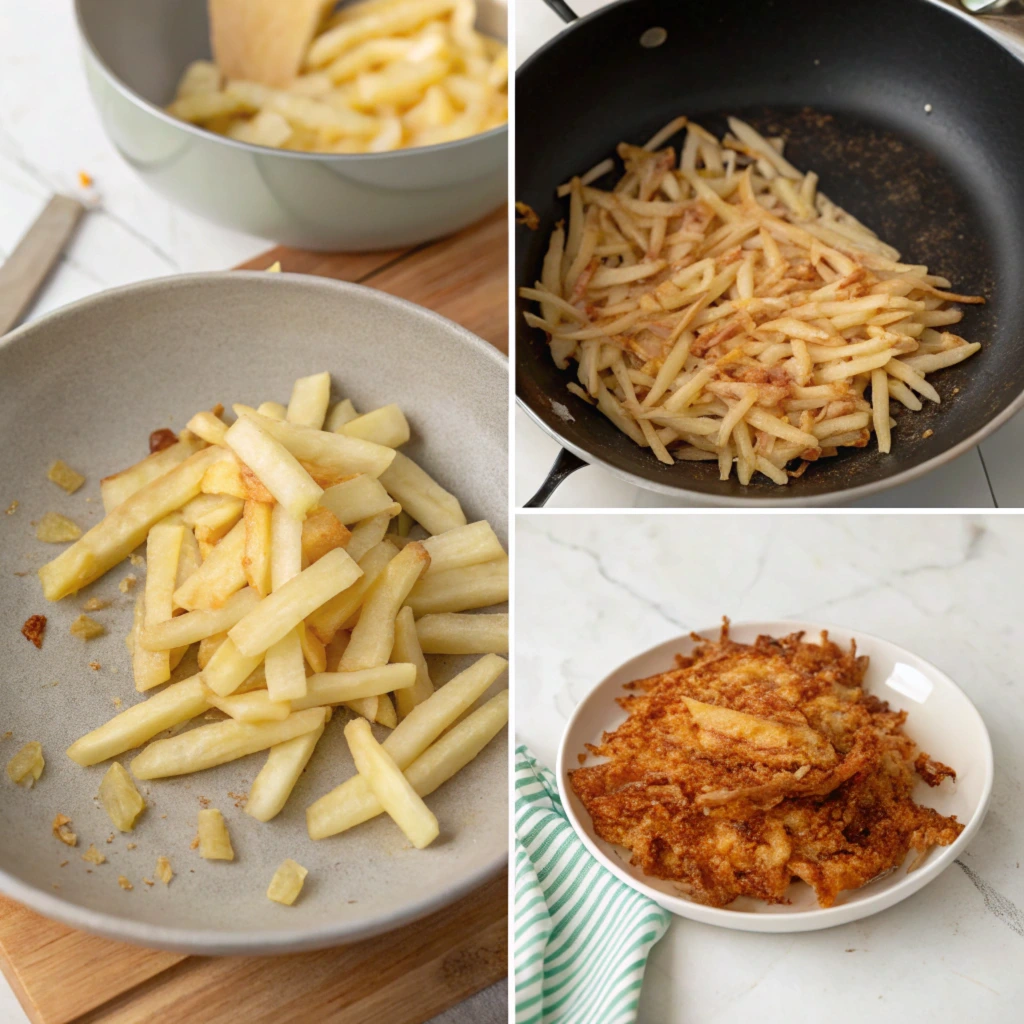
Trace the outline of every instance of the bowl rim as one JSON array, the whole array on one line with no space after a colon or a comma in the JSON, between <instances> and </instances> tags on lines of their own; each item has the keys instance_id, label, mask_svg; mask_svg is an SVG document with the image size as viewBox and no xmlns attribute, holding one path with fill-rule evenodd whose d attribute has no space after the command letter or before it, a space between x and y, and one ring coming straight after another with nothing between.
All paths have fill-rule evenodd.
<instances>
[{"instance_id":1,"label":"bowl rim","mask_svg":"<svg viewBox=\"0 0 1024 1024\"><path fill-rule=\"evenodd\" d=\"M18 879L0 867L0 893L51 919L77 929L142 946L198 955L271 955L318 949L353 942L389 932L455 903L499 875L508 863L508 847L499 856L451 882L445 890L418 900L374 920L349 924L336 922L316 927L236 930L201 930L152 924L84 907ZM357 293L395 311L425 319L459 337L462 343L508 376L508 358L493 345L446 317L409 301L362 284L296 273L270 273L250 270L195 273L149 279L94 293L33 320L0 338L0 354L11 344L30 344L37 333L44 333L53 325L127 296L181 289L187 293L193 287L209 284L217 286L238 281L280 288L308 288L345 294Z\"/></svg>"},{"instance_id":2,"label":"bowl rim","mask_svg":"<svg viewBox=\"0 0 1024 1024\"><path fill-rule=\"evenodd\" d=\"M772 620L744 620L730 623L730 631L753 630L778 636L778 631L814 633L827 629L832 639L855 639L860 649L873 643L888 646L901 655L926 666L928 671L962 696L980 728L984 777L979 803L956 841L929 857L926 863L913 874L906 874L895 885L864 898L827 908L770 914L706 906L653 888L627 871L624 865L605 853L574 809L566 777L578 750L568 750L568 740L579 718L615 675L651 654L693 641L689 635L680 635L657 643L623 661L590 690L577 705L564 728L557 752L556 769L557 784L567 819L591 855L621 881L675 915L728 929L766 933L789 933L822 929L849 923L885 910L917 892L953 863L982 826L990 802L994 779L994 762L991 738L982 716L963 689L935 665L898 644L877 635L836 625L795 620ZM717 637L721 624L692 631L705 639Z\"/></svg>"},{"instance_id":3,"label":"bowl rim","mask_svg":"<svg viewBox=\"0 0 1024 1024\"><path fill-rule=\"evenodd\" d=\"M141 96L119 77L100 56L86 26L82 10L82 0L74 0L74 17L79 38L88 55L112 87L131 102L164 123L201 139L261 156L276 155L288 159L337 163L371 162L385 158L396 159L413 159L415 154L451 154L485 140L497 139L508 135L508 121L486 131L447 142L426 146L408 147L377 153L342 153L310 152L257 145L228 137L174 117L165 110Z\"/></svg>"}]
</instances>

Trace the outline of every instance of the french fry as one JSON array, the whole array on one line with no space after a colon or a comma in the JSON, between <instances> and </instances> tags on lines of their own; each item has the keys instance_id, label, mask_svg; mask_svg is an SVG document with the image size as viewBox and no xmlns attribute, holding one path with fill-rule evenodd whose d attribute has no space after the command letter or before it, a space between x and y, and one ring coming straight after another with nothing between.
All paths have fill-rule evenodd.
<instances>
[{"instance_id":1,"label":"french fry","mask_svg":"<svg viewBox=\"0 0 1024 1024\"><path fill-rule=\"evenodd\" d=\"M189 611L222 607L230 596L245 587L247 582L243 563L246 541L246 524L240 520L210 553L202 564L172 596L176 605Z\"/></svg>"},{"instance_id":2,"label":"french fry","mask_svg":"<svg viewBox=\"0 0 1024 1024\"><path fill-rule=\"evenodd\" d=\"M198 667L201 671L205 669L221 646L227 641L227 637L226 632L219 632L206 637L199 641L197 656L197 661Z\"/></svg>"},{"instance_id":3,"label":"french fry","mask_svg":"<svg viewBox=\"0 0 1024 1024\"><path fill-rule=\"evenodd\" d=\"M413 543L408 545L388 563L366 594L358 622L352 632L351 639L339 665L343 672L385 664L390 658L394 641L395 618L418 580L429 564L429 555L421 544Z\"/></svg>"},{"instance_id":4,"label":"french fry","mask_svg":"<svg viewBox=\"0 0 1024 1024\"><path fill-rule=\"evenodd\" d=\"M236 504L219 506L198 518L194 527L194 533L203 561L207 559L218 544L235 526L240 520L244 505L239 499L229 499Z\"/></svg>"},{"instance_id":5,"label":"french fry","mask_svg":"<svg viewBox=\"0 0 1024 1024\"><path fill-rule=\"evenodd\" d=\"M363 574L353 584L325 603L308 618L307 625L322 643L330 643L335 635L359 610L370 588L387 565L399 552L390 541L382 541L363 555L358 564Z\"/></svg>"},{"instance_id":6,"label":"french fry","mask_svg":"<svg viewBox=\"0 0 1024 1024\"><path fill-rule=\"evenodd\" d=\"M266 651L265 665L268 693L275 701L288 701L300 698L307 692L307 679L300 635L301 626L296 626L277 641Z\"/></svg>"},{"instance_id":7,"label":"french fry","mask_svg":"<svg viewBox=\"0 0 1024 1024\"><path fill-rule=\"evenodd\" d=\"M198 813L198 832L200 856L208 860L234 860L234 853L225 821L221 812L214 808L203 808Z\"/></svg>"},{"instance_id":8,"label":"french fry","mask_svg":"<svg viewBox=\"0 0 1024 1024\"><path fill-rule=\"evenodd\" d=\"M412 609L417 618L430 613L459 612L501 603L508 599L508 560L506 556L493 561L446 571L424 578L414 587L406 602Z\"/></svg>"},{"instance_id":9,"label":"french fry","mask_svg":"<svg viewBox=\"0 0 1024 1024\"><path fill-rule=\"evenodd\" d=\"M322 429L329 402L331 385L329 373L324 372L300 378L295 381L286 414L286 420L296 425Z\"/></svg>"},{"instance_id":10,"label":"french fry","mask_svg":"<svg viewBox=\"0 0 1024 1024\"><path fill-rule=\"evenodd\" d=\"M204 441L212 445L224 445L224 437L228 427L221 418L210 411L204 410L194 415L187 425L189 430Z\"/></svg>"},{"instance_id":11,"label":"french fry","mask_svg":"<svg viewBox=\"0 0 1024 1024\"><path fill-rule=\"evenodd\" d=\"M337 432L347 423L357 418L358 414L351 400L346 399L337 403L330 411L326 419L323 429L327 431ZM257 412L263 412L261 407Z\"/></svg>"},{"instance_id":12,"label":"french fry","mask_svg":"<svg viewBox=\"0 0 1024 1024\"><path fill-rule=\"evenodd\" d=\"M206 446L198 437L187 436L165 449L153 454L125 470L101 480L100 489L105 513L109 514L119 505L144 487L184 462L193 454Z\"/></svg>"},{"instance_id":13,"label":"french fry","mask_svg":"<svg viewBox=\"0 0 1024 1024\"><path fill-rule=\"evenodd\" d=\"M241 468L236 458L228 451L222 449L222 458L209 467L204 476L201 486L201 493L227 495L244 501L247 496L247 491L242 478ZM227 430L225 426L225 439Z\"/></svg>"},{"instance_id":14,"label":"french fry","mask_svg":"<svg viewBox=\"0 0 1024 1024\"><path fill-rule=\"evenodd\" d=\"M244 505L243 517L245 534L242 568L248 585L263 598L271 592L271 522L273 506L260 502L247 500Z\"/></svg>"},{"instance_id":15,"label":"french fry","mask_svg":"<svg viewBox=\"0 0 1024 1024\"><path fill-rule=\"evenodd\" d=\"M352 530L352 535L347 545L346 549L352 558L358 561L373 547L384 539L391 521L396 516L402 511L398 503L394 503L385 510L359 522Z\"/></svg>"},{"instance_id":16,"label":"french fry","mask_svg":"<svg viewBox=\"0 0 1024 1024\"><path fill-rule=\"evenodd\" d=\"M44 596L51 601L55 601L86 586L129 555L146 537L155 524L197 495L206 468L220 454L217 448L205 448L191 455L168 472L138 489L113 509L104 519L58 556L39 570Z\"/></svg>"},{"instance_id":17,"label":"french fry","mask_svg":"<svg viewBox=\"0 0 1024 1024\"><path fill-rule=\"evenodd\" d=\"M422 542L430 555L431 561L425 576L501 558L506 554L491 525L485 521L480 521L432 536Z\"/></svg>"},{"instance_id":18,"label":"french fry","mask_svg":"<svg viewBox=\"0 0 1024 1024\"><path fill-rule=\"evenodd\" d=\"M229 629L229 635L243 654L254 655L265 651L329 599L349 586L362 575L362 571L343 549L339 548L329 552L318 561L285 583L261 601L235 625Z\"/></svg>"},{"instance_id":19,"label":"french fry","mask_svg":"<svg viewBox=\"0 0 1024 1024\"><path fill-rule=\"evenodd\" d=\"M201 493L184 505L181 510L182 519L188 527L193 528L210 513L222 510L223 521L227 524L222 532L227 531L242 514L243 506L243 500L227 495ZM208 521L212 524L216 520L212 518Z\"/></svg>"},{"instance_id":20,"label":"french fry","mask_svg":"<svg viewBox=\"0 0 1024 1024\"><path fill-rule=\"evenodd\" d=\"M307 677L307 691L304 696L291 701L293 711L328 705L346 704L361 698L378 696L393 691L402 692L415 686L417 673L415 665L398 662L361 670L318 673Z\"/></svg>"},{"instance_id":21,"label":"french fry","mask_svg":"<svg viewBox=\"0 0 1024 1024\"><path fill-rule=\"evenodd\" d=\"M172 737L154 741L132 760L131 769L136 778L146 780L195 772L226 763L270 747L316 729L323 725L326 715L325 708L313 708L291 714L285 721L254 724L229 720L199 727Z\"/></svg>"},{"instance_id":22,"label":"french fry","mask_svg":"<svg viewBox=\"0 0 1024 1024\"><path fill-rule=\"evenodd\" d=\"M201 565L202 559L198 543L192 530L188 527L184 527L182 534L177 571L175 581L175 590L182 586L185 582Z\"/></svg>"},{"instance_id":23,"label":"french fry","mask_svg":"<svg viewBox=\"0 0 1024 1024\"><path fill-rule=\"evenodd\" d=\"M271 581L271 591L279 588L302 570L302 520L292 516L283 505L274 505L271 516L271 557L270 561Z\"/></svg>"},{"instance_id":24,"label":"french fry","mask_svg":"<svg viewBox=\"0 0 1024 1024\"><path fill-rule=\"evenodd\" d=\"M427 796L472 761L508 722L509 694L505 689L453 727L411 762L403 772L421 798ZM324 838L345 831L382 813L383 807L368 786L354 784L362 780L357 776L307 808L307 826L311 839Z\"/></svg>"},{"instance_id":25,"label":"french fry","mask_svg":"<svg viewBox=\"0 0 1024 1024\"><path fill-rule=\"evenodd\" d=\"M348 524L364 520L390 509L394 502L391 496L379 481L365 474L360 474L326 489L320 500L320 506L331 511L342 523Z\"/></svg>"},{"instance_id":26,"label":"french fry","mask_svg":"<svg viewBox=\"0 0 1024 1024\"><path fill-rule=\"evenodd\" d=\"M241 654L230 638L224 636L223 640L205 666L201 666L200 674L203 684L219 697L227 697L234 693L264 660L264 654L248 657Z\"/></svg>"},{"instance_id":27,"label":"french fry","mask_svg":"<svg viewBox=\"0 0 1024 1024\"><path fill-rule=\"evenodd\" d=\"M417 758L483 694L491 684L505 672L508 661L495 655L487 655L435 691L430 697L411 711L385 740L383 745L400 769L404 770ZM325 838L380 813L370 800L370 811L363 818L353 808L364 808L371 792L363 779L357 775L343 783L307 808L307 827L311 839Z\"/></svg>"},{"instance_id":28,"label":"french fry","mask_svg":"<svg viewBox=\"0 0 1024 1024\"><path fill-rule=\"evenodd\" d=\"M212 692L206 697L211 706L223 712L236 721L253 723L285 720L291 712L290 703L272 700L268 690L257 690L236 696L221 697Z\"/></svg>"},{"instance_id":29,"label":"french fry","mask_svg":"<svg viewBox=\"0 0 1024 1024\"><path fill-rule=\"evenodd\" d=\"M280 403L269 401L261 403L257 410L259 414L278 421L286 419L287 410L285 406Z\"/></svg>"},{"instance_id":30,"label":"french fry","mask_svg":"<svg viewBox=\"0 0 1024 1024\"><path fill-rule=\"evenodd\" d=\"M329 551L346 545L352 534L321 501L321 505L309 512L302 525L301 539L303 564L312 564Z\"/></svg>"},{"instance_id":31,"label":"french fry","mask_svg":"<svg viewBox=\"0 0 1024 1024\"><path fill-rule=\"evenodd\" d=\"M395 451L393 460L379 478L388 493L430 534L439 534L466 524L466 519L457 498L443 488L418 465L402 453Z\"/></svg>"},{"instance_id":32,"label":"french fry","mask_svg":"<svg viewBox=\"0 0 1024 1024\"><path fill-rule=\"evenodd\" d=\"M103 725L76 740L67 750L67 755L79 765L86 767L119 755L150 740L161 732L194 718L209 708L206 693L199 674L179 682L173 683L160 692L118 714Z\"/></svg>"},{"instance_id":33,"label":"french fry","mask_svg":"<svg viewBox=\"0 0 1024 1024\"><path fill-rule=\"evenodd\" d=\"M254 780L244 809L246 813L257 820L264 822L272 820L282 810L308 763L325 728L321 726L312 731L270 748L265 764Z\"/></svg>"},{"instance_id":34,"label":"french fry","mask_svg":"<svg viewBox=\"0 0 1024 1024\"><path fill-rule=\"evenodd\" d=\"M253 472L272 495L294 518L299 519L319 500L323 492L298 461L273 435L261 428L262 424L276 424L273 420L260 417L258 421L241 416L228 431L224 441Z\"/></svg>"},{"instance_id":35,"label":"french fry","mask_svg":"<svg viewBox=\"0 0 1024 1024\"><path fill-rule=\"evenodd\" d=\"M425 653L438 654L508 653L508 614L477 614L442 613L425 615L415 623L419 643Z\"/></svg>"},{"instance_id":36,"label":"french fry","mask_svg":"<svg viewBox=\"0 0 1024 1024\"><path fill-rule=\"evenodd\" d=\"M395 639L391 657L397 662L410 663L415 666L415 684L409 688L396 690L395 695L398 717L403 718L416 706L428 698L434 691L427 664L423 655L412 610L407 606L402 608L395 620Z\"/></svg>"},{"instance_id":37,"label":"french fry","mask_svg":"<svg viewBox=\"0 0 1024 1024\"><path fill-rule=\"evenodd\" d=\"M203 609L185 613L151 628L147 627L141 631L137 642L146 650L169 650L199 641L218 633L228 631L260 603L259 597L252 589L247 587L231 596L220 609Z\"/></svg>"},{"instance_id":38,"label":"french fry","mask_svg":"<svg viewBox=\"0 0 1024 1024\"><path fill-rule=\"evenodd\" d=\"M300 641L300 645L305 662L314 673L326 672L326 647L307 626L304 621L297 629Z\"/></svg>"},{"instance_id":39,"label":"french fry","mask_svg":"<svg viewBox=\"0 0 1024 1024\"><path fill-rule=\"evenodd\" d=\"M398 722L398 716L390 696L385 693L374 698L364 698L364 700L376 700L377 704L374 715L372 720L390 729L396 728ZM359 711L359 701L349 702L349 708ZM363 717L370 721L369 717L364 713Z\"/></svg>"},{"instance_id":40,"label":"french fry","mask_svg":"<svg viewBox=\"0 0 1024 1024\"><path fill-rule=\"evenodd\" d=\"M398 405L392 404L353 418L331 429L348 436L358 438L380 444L390 448L396 448L408 442L410 435L409 424Z\"/></svg>"},{"instance_id":41,"label":"french fry","mask_svg":"<svg viewBox=\"0 0 1024 1024\"><path fill-rule=\"evenodd\" d=\"M147 543L147 568L142 629L156 627L171 620L174 606L173 596L184 527L182 523L163 522L155 525L150 531ZM133 653L133 672L137 691L144 691L170 679L170 651L149 651L137 644Z\"/></svg>"},{"instance_id":42,"label":"french fry","mask_svg":"<svg viewBox=\"0 0 1024 1024\"><path fill-rule=\"evenodd\" d=\"M437 819L426 806L390 756L373 736L368 723L362 719L354 719L345 726L345 736L359 773L382 806L417 849L423 849L438 837L439 831Z\"/></svg>"},{"instance_id":43,"label":"french fry","mask_svg":"<svg viewBox=\"0 0 1024 1024\"><path fill-rule=\"evenodd\" d=\"M288 906L293 905L300 894L304 884L304 879L308 874L308 870L290 858L282 862L276 871L267 890L267 897L273 901Z\"/></svg>"}]
</instances>

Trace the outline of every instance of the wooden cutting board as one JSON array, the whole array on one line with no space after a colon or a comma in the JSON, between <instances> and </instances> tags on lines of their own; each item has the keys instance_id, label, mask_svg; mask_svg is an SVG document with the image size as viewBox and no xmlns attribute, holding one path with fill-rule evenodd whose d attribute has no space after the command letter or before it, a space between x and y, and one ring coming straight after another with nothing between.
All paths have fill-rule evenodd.
<instances>
[{"instance_id":1,"label":"wooden cutting board","mask_svg":"<svg viewBox=\"0 0 1024 1024\"><path fill-rule=\"evenodd\" d=\"M238 1024L420 1024L507 975L507 875L503 875L453 906L397 931L367 941L323 951L277 957L197 957L145 949L94 937L49 920L0 896L0 967L33 1024ZM278 247L243 265L243 269L263 269L280 260L282 269L365 284L413 301L452 319L508 352L508 253L507 210L502 209L455 236L411 249L369 254L321 254Z\"/></svg>"}]
</instances>

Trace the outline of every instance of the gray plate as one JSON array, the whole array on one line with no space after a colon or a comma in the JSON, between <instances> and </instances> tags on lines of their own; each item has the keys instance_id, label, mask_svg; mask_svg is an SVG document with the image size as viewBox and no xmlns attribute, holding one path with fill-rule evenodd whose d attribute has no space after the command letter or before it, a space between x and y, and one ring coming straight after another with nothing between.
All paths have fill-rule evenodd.
<instances>
[{"instance_id":1,"label":"gray plate","mask_svg":"<svg viewBox=\"0 0 1024 1024\"><path fill-rule=\"evenodd\" d=\"M119 593L118 581L137 570L126 561L87 589L54 605L45 601L34 571L61 549L35 540L32 522L51 509L68 515L85 528L102 518L99 479L145 456L149 431L165 425L179 430L193 412L219 402L287 401L294 377L329 369L338 397L350 397L363 411L393 401L405 410L414 432L406 451L460 497L470 521L486 517L505 541L507 521L508 362L489 344L429 311L367 288L295 275L235 272L164 279L110 291L74 304L9 335L0 347L0 508L19 501L16 513L0 516L0 737L0 760L4 765L26 740L40 740L47 762L44 776L30 792L0 774L0 890L50 918L118 939L193 953L266 953L322 947L388 930L447 904L500 871L507 858L507 745L503 735L429 800L443 831L427 851L415 851L384 816L332 839L311 842L305 830L304 807L354 772L341 732L345 715L336 715L282 815L263 825L236 808L228 792L247 792L265 757L259 754L203 773L142 784L149 805L133 834L117 834L95 797L107 763L83 770L62 753L73 740L115 714L114 698L137 701L124 640L130 624L132 598ZM236 853L235 862L206 862L189 848L203 797L225 813ZM291 908L269 902L264 893L277 865L290 856L310 870L301 899ZM97 614L109 634L86 644L67 632L85 599L95 594L115 601ZM87 476L87 485L71 497L46 479L47 467L58 457ZM23 620L37 612L49 617L43 648L37 652L19 633ZM72 850L52 837L50 824L58 812L71 816L80 844ZM430 658L435 683L445 682L473 658ZM158 854L168 856L176 873L171 885L148 887ZM95 868L80 857L93 841L108 862ZM119 873L135 884L131 892L118 888Z\"/></svg>"}]
</instances>

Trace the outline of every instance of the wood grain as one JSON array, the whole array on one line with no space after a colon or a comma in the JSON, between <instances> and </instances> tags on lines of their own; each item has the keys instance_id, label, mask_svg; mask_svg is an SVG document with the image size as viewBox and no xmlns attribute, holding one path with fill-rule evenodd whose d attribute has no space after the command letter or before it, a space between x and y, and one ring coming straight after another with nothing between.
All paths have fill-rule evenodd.
<instances>
[{"instance_id":1,"label":"wood grain","mask_svg":"<svg viewBox=\"0 0 1024 1024\"><path fill-rule=\"evenodd\" d=\"M507 972L507 876L500 877L452 907L398 931L346 947L281 957L191 957L131 946L76 932L0 896L0 966L33 1024L236 1024L307 1024L420 1024L504 977ZM500 210L457 235L415 249L363 254L324 254L277 247L244 264L241 269L263 269L280 260L283 270L366 284L433 309L507 351L508 340L507 210Z\"/></svg>"}]
</instances>

